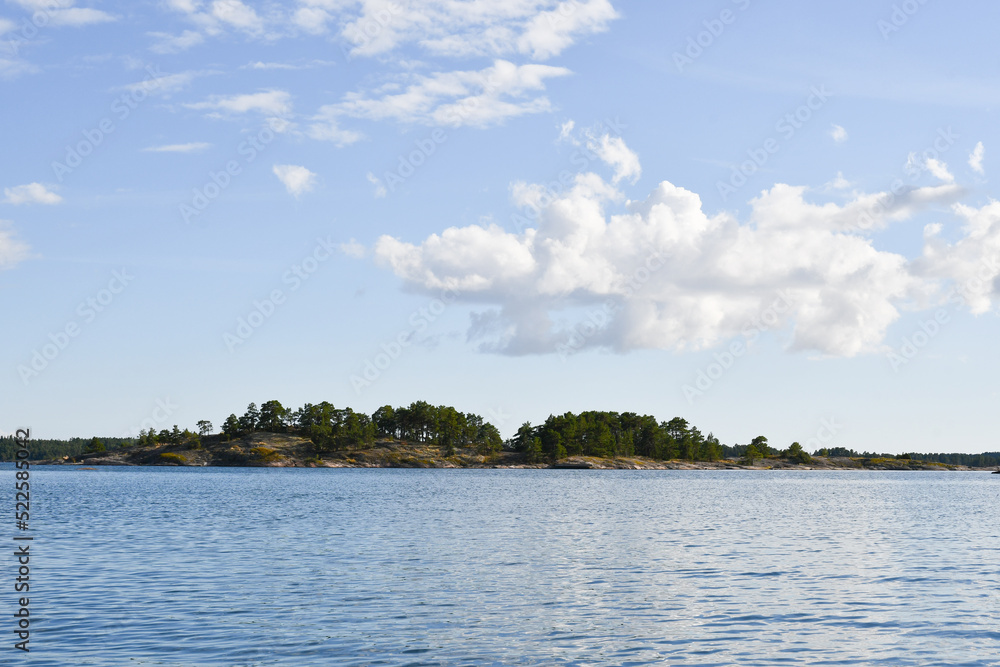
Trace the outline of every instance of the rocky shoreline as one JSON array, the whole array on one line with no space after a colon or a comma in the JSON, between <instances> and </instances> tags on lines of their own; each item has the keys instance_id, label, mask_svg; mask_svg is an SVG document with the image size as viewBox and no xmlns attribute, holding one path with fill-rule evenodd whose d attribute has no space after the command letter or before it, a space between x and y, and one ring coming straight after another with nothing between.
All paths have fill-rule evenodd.
<instances>
[{"instance_id":1,"label":"rocky shoreline","mask_svg":"<svg viewBox=\"0 0 1000 667\"><path fill-rule=\"evenodd\" d=\"M33 462L37 465L108 466L200 466L262 467L391 468L489 468L534 469L555 468L572 469L693 470L939 470L965 471L986 469L904 459L823 458L814 456L810 463L800 464L774 457L758 460L751 465L733 460L707 461L662 461L641 457L604 458L585 456L572 456L555 462L529 463L522 454L506 451L486 457L470 449L458 449L450 457L433 445L387 440L376 441L371 448L325 453L318 458L309 439L287 434L255 433L233 441L223 441L217 436L207 438L203 445L194 449L172 445L138 446L59 459Z\"/></svg>"}]
</instances>

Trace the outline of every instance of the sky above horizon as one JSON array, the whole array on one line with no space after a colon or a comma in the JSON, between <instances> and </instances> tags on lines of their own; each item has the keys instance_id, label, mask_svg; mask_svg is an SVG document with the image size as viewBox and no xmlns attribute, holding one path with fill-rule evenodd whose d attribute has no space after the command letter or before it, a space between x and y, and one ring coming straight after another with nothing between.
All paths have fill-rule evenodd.
<instances>
[{"instance_id":1,"label":"sky above horizon","mask_svg":"<svg viewBox=\"0 0 1000 667\"><path fill-rule=\"evenodd\" d=\"M765 434L773 445L839 446L879 452L997 451L1000 213L990 182L1000 88L990 44L1000 7L988 2L846 2L834 4L725 0L685 5L598 0L360 0L103 2L82 0L8 0L0 6L0 137L0 303L8 322L0 355L0 433L31 426L33 437L114 436L210 420L218 427L227 415L274 398L291 408L324 400L366 412L420 400L481 414L509 437L521 423L568 411L611 410L684 418L731 446Z\"/></svg>"}]
</instances>

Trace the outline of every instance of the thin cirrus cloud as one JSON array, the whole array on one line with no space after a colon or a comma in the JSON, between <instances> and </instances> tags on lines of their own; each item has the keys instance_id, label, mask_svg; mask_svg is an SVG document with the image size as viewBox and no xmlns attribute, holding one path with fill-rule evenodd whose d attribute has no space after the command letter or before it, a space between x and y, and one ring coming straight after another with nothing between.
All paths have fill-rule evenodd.
<instances>
[{"instance_id":1,"label":"thin cirrus cloud","mask_svg":"<svg viewBox=\"0 0 1000 667\"><path fill-rule=\"evenodd\" d=\"M337 64L333 61L315 59L313 60L297 63L268 62L262 61L254 61L240 67L240 69L265 70L287 70L292 71L331 66Z\"/></svg>"},{"instance_id":2,"label":"thin cirrus cloud","mask_svg":"<svg viewBox=\"0 0 1000 667\"><path fill-rule=\"evenodd\" d=\"M172 144L148 147L143 149L143 152L168 153L191 153L204 151L212 145L206 142L190 142L192 143Z\"/></svg>"},{"instance_id":3,"label":"thin cirrus cloud","mask_svg":"<svg viewBox=\"0 0 1000 667\"><path fill-rule=\"evenodd\" d=\"M580 173L571 188L555 197L544 186L519 183L511 187L514 204L538 211L537 227L515 232L492 225L449 228L416 244L383 235L373 247L376 260L399 276L409 288L435 295L444 289L456 290L462 300L479 306L466 335L484 351L515 355L558 352L591 315L579 315L581 308L600 313L603 324L574 348L698 350L715 347L737 336L780 296L789 306L775 332L786 339L788 348L844 358L881 350L888 329L904 309L943 303L948 283L959 285L972 312L986 312L997 302L993 288L1000 266L988 259L1000 253L1000 204L994 202L980 209L955 204L965 191L953 183L921 187L888 199L889 193L852 193L844 203L813 203L807 187L778 184L753 199L745 222L726 212L708 215L698 194L664 180L645 200L624 202L624 193L597 173ZM951 245L940 238L935 227L926 229L924 255L913 259L875 248L871 233L892 223L906 220L927 207L950 203L955 216L964 222L965 236ZM608 208L624 203L624 212L609 215ZM980 279L969 288L969 275Z\"/></svg>"},{"instance_id":4,"label":"thin cirrus cloud","mask_svg":"<svg viewBox=\"0 0 1000 667\"><path fill-rule=\"evenodd\" d=\"M35 73L41 70L37 66L22 60L0 58L0 79L12 79L24 74Z\"/></svg>"},{"instance_id":5,"label":"thin cirrus cloud","mask_svg":"<svg viewBox=\"0 0 1000 667\"><path fill-rule=\"evenodd\" d=\"M296 165L273 165L273 172L286 188L287 192L297 198L303 194L312 191L316 185L317 175L305 167Z\"/></svg>"},{"instance_id":6,"label":"thin cirrus cloud","mask_svg":"<svg viewBox=\"0 0 1000 667\"><path fill-rule=\"evenodd\" d=\"M47 25L58 27L79 27L116 21L117 17L105 12L90 8L76 8L74 0L12 0L18 5L34 14L41 12L44 16Z\"/></svg>"},{"instance_id":7,"label":"thin cirrus cloud","mask_svg":"<svg viewBox=\"0 0 1000 667\"><path fill-rule=\"evenodd\" d=\"M222 113L239 114L254 112L277 116L289 114L292 109L291 96L287 91L277 90L268 90L263 92L230 96L212 96L203 102L183 104L188 109L213 111L217 116Z\"/></svg>"},{"instance_id":8,"label":"thin cirrus cloud","mask_svg":"<svg viewBox=\"0 0 1000 667\"><path fill-rule=\"evenodd\" d=\"M382 182L374 173L368 172L366 176L367 180L374 186L374 194L375 198L385 198L388 193L386 186Z\"/></svg>"},{"instance_id":9,"label":"thin cirrus cloud","mask_svg":"<svg viewBox=\"0 0 1000 667\"><path fill-rule=\"evenodd\" d=\"M508 118L552 110L547 97L530 94L545 89L545 79L569 75L570 71L564 68L536 64L518 65L499 59L493 66L482 70L440 72L427 76L417 76L399 92L372 95L361 93L350 93L339 103L322 107L317 117L321 123L344 116L373 120L394 120L399 122L431 125L484 127L499 124Z\"/></svg>"},{"instance_id":10,"label":"thin cirrus cloud","mask_svg":"<svg viewBox=\"0 0 1000 667\"><path fill-rule=\"evenodd\" d=\"M214 73L209 71L188 71L171 74L161 74L151 67L148 71L155 75L138 82L122 86L119 90L126 90L134 93L142 92L148 95L160 95L167 96L182 91L188 87L195 78Z\"/></svg>"},{"instance_id":11,"label":"thin cirrus cloud","mask_svg":"<svg viewBox=\"0 0 1000 667\"><path fill-rule=\"evenodd\" d=\"M21 185L10 188L4 188L4 198L3 202L14 205L35 204L54 205L62 202L63 198L40 183L34 182L29 184Z\"/></svg>"},{"instance_id":12,"label":"thin cirrus cloud","mask_svg":"<svg viewBox=\"0 0 1000 667\"><path fill-rule=\"evenodd\" d=\"M173 53L199 44L207 37L220 35L233 28L248 37L276 40L304 33L320 35L335 29L348 46L350 56L381 57L402 47L412 47L434 57L487 57L493 59L493 66L474 70L439 71L425 76L406 72L371 89L348 92L339 103L324 105L309 118L303 134L344 148L365 138L363 133L344 124L346 118L428 125L490 127L520 116L549 112L554 107L544 92L549 79L570 75L569 69L530 62L519 65L503 58L513 56L540 62L559 55L582 38L604 32L619 15L610 0L520 0L516 3L456 3L451 0L399 0L390 4L379 0L301 0L295 10L274 9L261 15L239 0L167 0L168 7L185 15L194 25L179 35L150 33L157 41L151 48L156 52ZM289 96L283 91L270 91L252 96L214 97L185 107L211 111L214 118L255 109L274 116L290 113ZM253 69L293 69L294 65L261 62L250 64Z\"/></svg>"},{"instance_id":13,"label":"thin cirrus cloud","mask_svg":"<svg viewBox=\"0 0 1000 667\"><path fill-rule=\"evenodd\" d=\"M185 30L177 35L161 32L150 32L146 34L157 41L148 48L153 52L160 54L172 54L179 53L201 44L206 40L202 33L192 30Z\"/></svg>"}]
</instances>

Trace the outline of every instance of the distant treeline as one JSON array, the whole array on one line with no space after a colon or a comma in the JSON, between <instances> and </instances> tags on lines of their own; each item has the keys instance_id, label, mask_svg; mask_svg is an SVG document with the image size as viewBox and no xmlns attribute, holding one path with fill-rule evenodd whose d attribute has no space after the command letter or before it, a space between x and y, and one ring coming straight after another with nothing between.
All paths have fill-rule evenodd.
<instances>
[{"instance_id":1,"label":"distant treeline","mask_svg":"<svg viewBox=\"0 0 1000 667\"><path fill-rule=\"evenodd\" d=\"M306 437L314 443L317 455L337 450L360 449L372 446L376 439L390 439L437 445L449 456L459 448L473 448L487 457L505 449L522 453L531 462L552 461L575 455L610 457L642 456L660 460L712 461L722 459L757 460L776 456L807 464L810 457L797 442L784 449L771 448L766 437L760 435L747 444L724 445L711 433L706 434L679 416L664 422L648 415L600 411L552 415L536 427L526 421L511 439L504 441L497 428L478 415L418 400L405 407L383 406L370 415L324 402L290 410L274 399L260 404L251 403L241 417L234 413L225 419L219 435L212 435L215 427L205 419L197 423L197 432L179 428L142 431L138 438L75 438L68 440L30 440L32 459L48 459L135 445L182 444L191 448L201 447L201 439L210 437L225 442L256 432L288 433ZM979 467L1000 466L1000 453L966 454L879 454L836 447L818 450L812 455L833 457L910 459ZM0 460L12 461L17 447L11 436L0 438Z\"/></svg>"},{"instance_id":2,"label":"distant treeline","mask_svg":"<svg viewBox=\"0 0 1000 667\"><path fill-rule=\"evenodd\" d=\"M815 454L820 456L862 458L866 459L883 458L910 459L916 461L937 462L952 465L961 465L973 467L989 467L1000 466L1000 452L987 452L979 454L949 453L921 453L913 452L895 455L883 453L879 454L866 451L860 453L854 450L841 447L834 447L820 450Z\"/></svg>"},{"instance_id":3,"label":"distant treeline","mask_svg":"<svg viewBox=\"0 0 1000 667\"><path fill-rule=\"evenodd\" d=\"M28 445L32 460L50 459L65 456L76 456L86 451L94 439L90 438L72 438L68 440L48 439L29 439ZM12 436L0 436L0 461L13 461L18 448ZM128 438L102 438L101 441L109 448L131 445L135 440Z\"/></svg>"}]
</instances>

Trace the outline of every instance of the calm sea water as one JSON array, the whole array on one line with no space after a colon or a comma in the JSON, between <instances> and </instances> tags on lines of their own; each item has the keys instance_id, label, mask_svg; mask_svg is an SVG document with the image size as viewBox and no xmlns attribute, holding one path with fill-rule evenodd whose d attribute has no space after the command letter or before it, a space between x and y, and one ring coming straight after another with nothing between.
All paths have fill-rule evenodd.
<instances>
[{"instance_id":1,"label":"calm sea water","mask_svg":"<svg viewBox=\"0 0 1000 667\"><path fill-rule=\"evenodd\" d=\"M978 473L831 472L104 468L94 471L37 467L32 470L32 651L27 660L12 648L12 616L2 613L0 663L41 665L852 665L1000 665L1000 560L997 519L1000 478ZM16 597L10 581L0 583L4 608L13 612ZM13 559L7 555L3 577L12 581ZM2 483L14 486L8 464Z\"/></svg>"}]
</instances>

